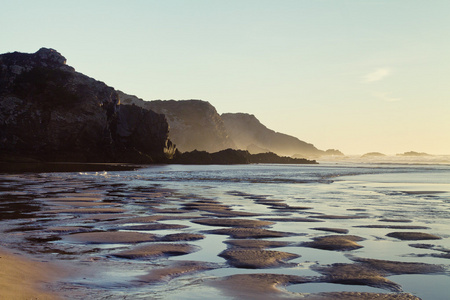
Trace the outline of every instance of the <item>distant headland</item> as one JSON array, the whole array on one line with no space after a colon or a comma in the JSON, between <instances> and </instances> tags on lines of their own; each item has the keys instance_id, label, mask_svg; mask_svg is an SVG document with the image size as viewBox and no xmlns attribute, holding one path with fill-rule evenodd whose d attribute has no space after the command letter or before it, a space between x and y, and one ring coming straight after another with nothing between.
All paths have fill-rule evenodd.
<instances>
[{"instance_id":1,"label":"distant headland","mask_svg":"<svg viewBox=\"0 0 450 300\"><path fill-rule=\"evenodd\" d=\"M102 82L75 71L73 67L66 64L66 58L54 49L42 48L33 54L14 52L0 55L0 161L36 163L43 162L120 163L135 163L140 164L165 163L317 163L303 157L318 157L331 153L319 149L294 137L273 131L261 124L252 114L219 114L211 104L202 100L171 101L145 101L116 90ZM296 154L296 158L286 157Z\"/></svg>"}]
</instances>

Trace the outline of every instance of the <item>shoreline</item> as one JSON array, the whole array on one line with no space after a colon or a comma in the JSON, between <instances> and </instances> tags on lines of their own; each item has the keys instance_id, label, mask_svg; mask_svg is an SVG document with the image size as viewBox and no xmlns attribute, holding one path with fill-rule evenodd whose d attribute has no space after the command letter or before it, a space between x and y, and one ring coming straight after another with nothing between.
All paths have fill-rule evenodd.
<instances>
[{"instance_id":1,"label":"shoreline","mask_svg":"<svg viewBox=\"0 0 450 300\"><path fill-rule=\"evenodd\" d=\"M433 299L441 299L445 285L439 282L419 289L401 281L414 273L418 282L430 275L442 278L448 245L446 222L429 223L421 211L397 210L379 213L389 205L417 203L419 199L445 200L444 194L420 187L411 193L405 193L404 183L388 186L389 194L378 193L375 208L372 194L363 198L371 184L341 181L332 186L327 184L298 184L298 180L289 181L291 188L282 181L303 170L299 178L307 179L312 170L286 168L283 176L273 181L282 183L283 191L262 183L253 189L235 179L247 179L248 168L187 168L182 172L178 168L162 167L136 174L125 173L120 176L107 176L103 174L47 174L2 176L3 224L5 235L1 245L12 250L0 248L0 257L5 253L7 268L20 269L19 274L2 273L0 284L14 283L7 292L16 292L24 286L33 293L24 296L20 294L4 295L0 285L0 299L96 299L106 297L153 295L159 297L176 298L188 294L191 298L209 295L216 296L220 299L301 297L307 299L419 299L428 299L429 289L435 290ZM205 175L205 170L229 174L211 181ZM19 217L7 212L13 209L24 212ZM334 169L321 171L323 175L334 174ZM261 176L266 172L255 172L254 178ZM336 203L336 191L342 192ZM356 173L348 170L341 176ZM386 178L385 171L377 175ZM0 270L4 268L0 258ZM184 173L178 176L173 171Z\"/></svg>"},{"instance_id":2,"label":"shoreline","mask_svg":"<svg viewBox=\"0 0 450 300\"><path fill-rule=\"evenodd\" d=\"M10 174L33 173L42 173L65 172L78 172L123 171L132 171L147 166L147 165L124 163L89 163L67 162L34 162L30 163L22 162L0 162L0 173Z\"/></svg>"},{"instance_id":3,"label":"shoreline","mask_svg":"<svg viewBox=\"0 0 450 300\"><path fill-rule=\"evenodd\" d=\"M66 272L53 264L48 262L42 262L34 260L22 254L14 253L12 249L7 249L2 246L0 249L0 295L2 299L43 299L54 300L62 298L56 292L48 289L48 286L56 283L58 279L65 276Z\"/></svg>"}]
</instances>

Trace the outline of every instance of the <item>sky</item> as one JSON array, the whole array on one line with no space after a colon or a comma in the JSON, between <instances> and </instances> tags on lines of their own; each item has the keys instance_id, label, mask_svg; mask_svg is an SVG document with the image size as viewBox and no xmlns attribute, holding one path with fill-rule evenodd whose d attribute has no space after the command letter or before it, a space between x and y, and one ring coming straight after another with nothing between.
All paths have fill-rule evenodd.
<instances>
[{"instance_id":1,"label":"sky","mask_svg":"<svg viewBox=\"0 0 450 300\"><path fill-rule=\"evenodd\" d=\"M450 154L450 0L255 0L64 0L0 0L0 53L19 51L33 53L42 47L52 48L61 53L76 70L118 89L146 100L176 100L199 99L210 102L219 113L240 112L253 114L270 129L294 136L323 150L334 148L346 154L361 154L369 152L392 154L414 151L435 154Z\"/></svg>"}]
</instances>

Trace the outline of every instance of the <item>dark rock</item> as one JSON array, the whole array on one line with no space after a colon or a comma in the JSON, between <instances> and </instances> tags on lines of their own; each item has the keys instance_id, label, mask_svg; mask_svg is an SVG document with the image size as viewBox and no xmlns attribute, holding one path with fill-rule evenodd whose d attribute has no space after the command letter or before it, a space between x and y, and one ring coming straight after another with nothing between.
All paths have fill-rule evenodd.
<instances>
[{"instance_id":1,"label":"dark rock","mask_svg":"<svg viewBox=\"0 0 450 300\"><path fill-rule=\"evenodd\" d=\"M209 153L205 151L199 151L195 150L191 152L186 152L179 155L173 160L173 163L186 164L239 164L262 163L296 164L316 164L316 160L299 159L287 157L281 157L273 153L251 154L247 151L239 150L227 149L213 153Z\"/></svg>"},{"instance_id":2,"label":"dark rock","mask_svg":"<svg viewBox=\"0 0 450 300\"><path fill-rule=\"evenodd\" d=\"M75 71L72 67L65 65L66 59L55 50L43 48L33 54L28 54L15 52L0 55L0 160L13 161L62 161L85 162L135 162L142 163L161 162L175 153L175 147L168 139L168 125L164 116L138 107L120 106L119 96L115 90L102 82L95 80Z\"/></svg>"},{"instance_id":3,"label":"dark rock","mask_svg":"<svg viewBox=\"0 0 450 300\"><path fill-rule=\"evenodd\" d=\"M115 140L121 149L121 154L127 156L134 155L136 160L143 158L143 162L152 160L160 162L164 161L168 158L174 157L176 153L176 147L168 138L168 132L169 128L164 116L156 113L150 110L143 109L136 106L120 105L119 108Z\"/></svg>"},{"instance_id":4,"label":"dark rock","mask_svg":"<svg viewBox=\"0 0 450 300\"><path fill-rule=\"evenodd\" d=\"M310 160L302 158L294 158L283 156L279 156L274 153L271 152L267 153L262 153L250 155L249 159L251 163L269 163L290 164L315 164L318 163L314 160Z\"/></svg>"},{"instance_id":5,"label":"dark rock","mask_svg":"<svg viewBox=\"0 0 450 300\"><path fill-rule=\"evenodd\" d=\"M136 105L165 115L170 126L170 138L177 146L179 150L183 152L197 150L201 151L214 152L229 148L235 148L235 145L228 135L223 122L216 110L209 102L200 100L183 100L177 101L173 100L161 101L163 100L145 101L134 96L119 92L121 99L121 103L127 105Z\"/></svg>"},{"instance_id":6,"label":"dark rock","mask_svg":"<svg viewBox=\"0 0 450 300\"><path fill-rule=\"evenodd\" d=\"M213 153L209 153L205 151L199 151L195 150L190 152L186 152L176 157L176 159L172 162L182 164L249 164L250 162L247 156L244 151L228 149Z\"/></svg>"}]
</instances>

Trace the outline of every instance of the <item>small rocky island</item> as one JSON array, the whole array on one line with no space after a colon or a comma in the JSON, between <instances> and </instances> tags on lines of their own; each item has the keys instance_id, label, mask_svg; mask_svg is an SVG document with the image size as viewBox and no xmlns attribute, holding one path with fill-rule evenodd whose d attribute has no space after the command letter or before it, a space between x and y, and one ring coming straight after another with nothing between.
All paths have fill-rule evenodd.
<instances>
[{"instance_id":1,"label":"small rocky island","mask_svg":"<svg viewBox=\"0 0 450 300\"><path fill-rule=\"evenodd\" d=\"M385 157L386 155L382 153L378 152L370 152L368 153L367 153L361 156L363 158L379 157Z\"/></svg>"},{"instance_id":2,"label":"small rocky island","mask_svg":"<svg viewBox=\"0 0 450 300\"><path fill-rule=\"evenodd\" d=\"M251 154L247 151L227 149L235 145L228 137L223 126L213 133L212 139L216 138L218 146L214 149L215 153L193 150L182 154L169 138L169 125L165 113L157 113L153 109L132 104L121 105L121 100L127 100L127 95L118 91L102 82L75 71L73 67L67 65L64 57L54 49L42 48L34 54L14 52L0 55L0 162L71 162L94 163L136 163L140 164L159 163L220 164L255 163L316 163L311 160L281 157L273 153ZM181 132L177 136L186 135L188 141L205 133ZM212 107L210 113L214 118L217 114ZM198 100L186 105L198 105ZM158 109L157 103L151 105ZM178 105L175 100L171 105Z\"/></svg>"},{"instance_id":3,"label":"small rocky island","mask_svg":"<svg viewBox=\"0 0 450 300\"><path fill-rule=\"evenodd\" d=\"M408 151L409 152L405 152L401 154L397 154L397 156L412 156L416 157L431 156L430 154L422 152Z\"/></svg>"}]
</instances>

